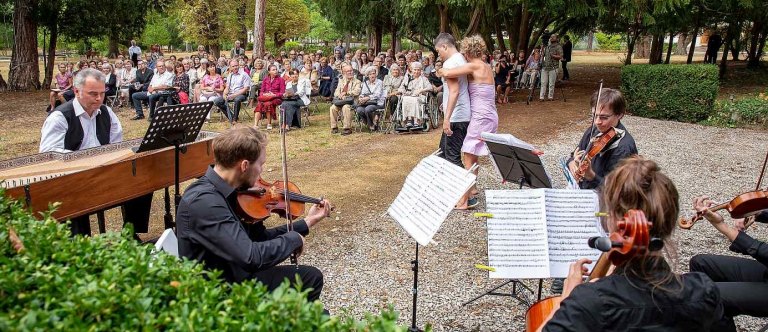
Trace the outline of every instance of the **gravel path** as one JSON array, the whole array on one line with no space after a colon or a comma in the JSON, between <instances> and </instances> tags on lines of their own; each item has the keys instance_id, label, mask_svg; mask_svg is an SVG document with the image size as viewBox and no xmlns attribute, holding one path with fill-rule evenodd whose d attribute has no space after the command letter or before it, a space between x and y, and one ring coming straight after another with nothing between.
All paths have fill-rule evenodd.
<instances>
[{"instance_id":1,"label":"gravel path","mask_svg":"<svg viewBox=\"0 0 768 332\"><path fill-rule=\"evenodd\" d=\"M412 274L410 268L415 243L391 218L383 216L384 210L379 204L361 205L361 210L372 209L360 222L365 227L355 227L355 233L348 233L342 224L330 228L331 236L314 237L308 245L322 247L326 255L307 255L304 262L323 268L326 277L323 301L332 312L347 311L359 317L366 312L375 312L389 304L401 313L401 323L410 325ZM525 307L509 297L487 296L465 307L462 303L504 281L488 279L488 273L474 268L474 264L487 262L486 232L483 221L474 219L467 212L453 212L433 239L439 244L420 249L418 325L432 324L435 331L523 331ZM665 173L672 178L681 194L681 202L687 216L692 196L708 193L720 202L754 186L766 147L768 133L738 129L726 129L626 116L624 122L636 140L641 154L658 162ZM701 223L689 231L678 230L675 236L678 246L677 268L686 272L689 258L698 253L728 254L726 240L707 224ZM570 152L577 143L587 123L580 123L575 129L561 132L540 148L546 152L544 159L556 188L562 188L564 182L556 166L557 158ZM498 176L487 163L481 169L478 181L481 189L511 188L500 183ZM744 331L753 331L767 322L763 319L740 317L736 321ZM768 238L765 226L759 225L749 232L759 238ZM536 282L528 279L527 284L534 288Z\"/></svg>"}]
</instances>

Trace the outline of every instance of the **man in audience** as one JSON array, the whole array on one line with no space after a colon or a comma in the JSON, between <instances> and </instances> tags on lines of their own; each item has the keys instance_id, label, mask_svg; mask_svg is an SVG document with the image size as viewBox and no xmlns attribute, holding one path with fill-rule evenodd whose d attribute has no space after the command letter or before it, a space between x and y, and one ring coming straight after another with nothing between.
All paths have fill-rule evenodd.
<instances>
[{"instance_id":1,"label":"man in audience","mask_svg":"<svg viewBox=\"0 0 768 332\"><path fill-rule=\"evenodd\" d=\"M238 39L238 41L235 41L235 44L233 48L231 49L230 54L230 58L236 59L238 56L245 55L245 50L241 47L241 43Z\"/></svg>"},{"instance_id":2,"label":"man in audience","mask_svg":"<svg viewBox=\"0 0 768 332\"><path fill-rule=\"evenodd\" d=\"M346 50L342 44L342 40L341 39L337 39L336 41L336 45L334 48L334 54L338 53L336 52L338 51L339 56L337 56L337 59L343 59L346 53Z\"/></svg>"},{"instance_id":3,"label":"man in audience","mask_svg":"<svg viewBox=\"0 0 768 332\"><path fill-rule=\"evenodd\" d=\"M295 50L291 50L289 54L290 58L290 63L291 69L296 69L300 70L303 69L303 61L297 56L297 52Z\"/></svg>"},{"instance_id":4,"label":"man in audience","mask_svg":"<svg viewBox=\"0 0 768 332\"><path fill-rule=\"evenodd\" d=\"M378 72L377 79L381 80L383 81L385 77L389 74L389 69L388 71L387 67L383 66L381 58L381 57L376 56L378 57L374 57L373 64L374 67L377 68Z\"/></svg>"},{"instance_id":5,"label":"man in audience","mask_svg":"<svg viewBox=\"0 0 768 332\"><path fill-rule=\"evenodd\" d=\"M226 57L222 56L220 56L217 61L217 63L216 67L219 69L222 76L225 76L228 70L227 66L227 62Z\"/></svg>"},{"instance_id":6,"label":"man in audience","mask_svg":"<svg viewBox=\"0 0 768 332\"><path fill-rule=\"evenodd\" d=\"M354 111L351 105L355 98L361 94L362 82L355 77L353 67L347 63L342 66L342 77L337 86L334 93L334 100L348 100L350 102L340 107L332 104L330 108L330 114L331 130L334 134L339 132L337 123L339 115L339 111L341 111L343 118L343 128L342 135L347 135L351 134L351 125L353 118Z\"/></svg>"},{"instance_id":7,"label":"man in audience","mask_svg":"<svg viewBox=\"0 0 768 332\"><path fill-rule=\"evenodd\" d=\"M138 60L138 68L136 72L136 76L135 83L129 86L128 92L129 92L128 100L129 100L132 106L134 106L132 97L134 93L142 91L147 91L149 85L154 75L154 71L148 68L146 62L143 60Z\"/></svg>"},{"instance_id":8,"label":"man in audience","mask_svg":"<svg viewBox=\"0 0 768 332\"><path fill-rule=\"evenodd\" d=\"M131 40L131 45L128 50L130 59L133 63L134 67L138 65L138 61L141 55L141 50L139 46L138 47L135 40Z\"/></svg>"},{"instance_id":9,"label":"man in audience","mask_svg":"<svg viewBox=\"0 0 768 332\"><path fill-rule=\"evenodd\" d=\"M172 69L170 60L165 62L158 62L156 66L157 73L152 76L147 92L138 92L132 95L132 99L136 115L130 120L137 120L144 119L144 116L141 101L146 99L149 105L150 119L153 117L156 104L160 99L168 97L173 88L173 82L175 75L171 72Z\"/></svg>"},{"instance_id":10,"label":"man in audience","mask_svg":"<svg viewBox=\"0 0 768 332\"><path fill-rule=\"evenodd\" d=\"M246 101L248 91L250 90L251 80L249 76L239 68L239 63L237 60L231 59L229 65L230 74L226 81L226 86L221 97L214 100L214 102L227 116L231 123L237 122L239 118L239 114L242 102ZM233 102L233 110L230 111L229 106L229 102Z\"/></svg>"}]
</instances>

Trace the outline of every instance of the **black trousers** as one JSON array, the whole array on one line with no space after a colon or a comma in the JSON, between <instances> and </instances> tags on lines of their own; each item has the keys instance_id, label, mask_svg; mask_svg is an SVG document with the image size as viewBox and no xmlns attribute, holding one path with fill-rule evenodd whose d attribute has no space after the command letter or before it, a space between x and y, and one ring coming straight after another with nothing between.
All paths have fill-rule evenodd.
<instances>
[{"instance_id":1,"label":"black trousers","mask_svg":"<svg viewBox=\"0 0 768 332\"><path fill-rule=\"evenodd\" d=\"M451 136L447 136L443 131L439 147L442 151L441 156L450 162L460 167L464 168L461 156L461 149L467 133L469 122L451 122L450 125L451 131L453 132Z\"/></svg>"},{"instance_id":2,"label":"black trousers","mask_svg":"<svg viewBox=\"0 0 768 332\"><path fill-rule=\"evenodd\" d=\"M123 227L127 223L133 224L134 234L139 233L147 233L152 201L153 193L150 193L125 202L121 207L121 211L124 222ZM89 215L70 218L70 229L73 236L80 235L91 236L90 220Z\"/></svg>"},{"instance_id":3,"label":"black trousers","mask_svg":"<svg viewBox=\"0 0 768 332\"><path fill-rule=\"evenodd\" d=\"M254 273L252 277L260 281L266 286L269 291L274 291L285 279L289 280L291 286L296 286L296 275L298 275L302 285L302 289L312 288L307 297L309 301L314 301L319 299L323 286L323 273L318 269L311 266L299 265L298 268L293 265L280 265Z\"/></svg>"},{"instance_id":4,"label":"black trousers","mask_svg":"<svg viewBox=\"0 0 768 332\"><path fill-rule=\"evenodd\" d=\"M569 72L567 68L567 61L561 61L563 73L563 80L568 80L570 79Z\"/></svg>"},{"instance_id":5,"label":"black trousers","mask_svg":"<svg viewBox=\"0 0 768 332\"><path fill-rule=\"evenodd\" d=\"M282 107L285 111L284 124L290 127L290 126L301 127L301 123L299 111L300 107L306 106L300 98L295 100L284 100L279 107Z\"/></svg>"},{"instance_id":6,"label":"black trousers","mask_svg":"<svg viewBox=\"0 0 768 332\"><path fill-rule=\"evenodd\" d=\"M702 272L706 274L713 280L720 291L721 298L725 308L725 314L730 317L744 314L756 317L768 317L768 306L765 301L768 297L768 267L753 259L742 258L738 257L706 254L694 256L690 262L690 272Z\"/></svg>"}]
</instances>

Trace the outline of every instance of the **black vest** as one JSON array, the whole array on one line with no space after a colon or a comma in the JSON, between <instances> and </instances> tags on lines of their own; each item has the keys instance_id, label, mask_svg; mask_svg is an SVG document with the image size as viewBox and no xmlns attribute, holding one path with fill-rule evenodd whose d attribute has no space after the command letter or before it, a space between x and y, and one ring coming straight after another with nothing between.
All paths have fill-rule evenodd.
<instances>
[{"instance_id":1,"label":"black vest","mask_svg":"<svg viewBox=\"0 0 768 332\"><path fill-rule=\"evenodd\" d=\"M73 103L73 101L69 101L57 107L54 111L60 111L64 116L68 125L64 140L64 148L71 151L78 150L84 139L84 134L82 126L79 119L75 114ZM96 117L96 136L101 145L105 145L110 143L111 119L107 108L104 104L100 106L100 112Z\"/></svg>"}]
</instances>

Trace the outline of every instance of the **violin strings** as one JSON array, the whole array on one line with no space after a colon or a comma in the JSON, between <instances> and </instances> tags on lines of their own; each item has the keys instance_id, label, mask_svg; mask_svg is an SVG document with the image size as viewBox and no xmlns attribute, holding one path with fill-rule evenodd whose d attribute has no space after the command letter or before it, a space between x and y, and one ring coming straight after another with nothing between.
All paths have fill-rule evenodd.
<instances>
[{"instance_id":1,"label":"violin strings","mask_svg":"<svg viewBox=\"0 0 768 332\"><path fill-rule=\"evenodd\" d=\"M307 196L300 193L289 191L288 193L289 199L294 200L294 198L299 200L303 200L306 202L310 202L315 203L319 202L319 200L313 197ZM277 190L277 193L284 194L284 190Z\"/></svg>"}]
</instances>

